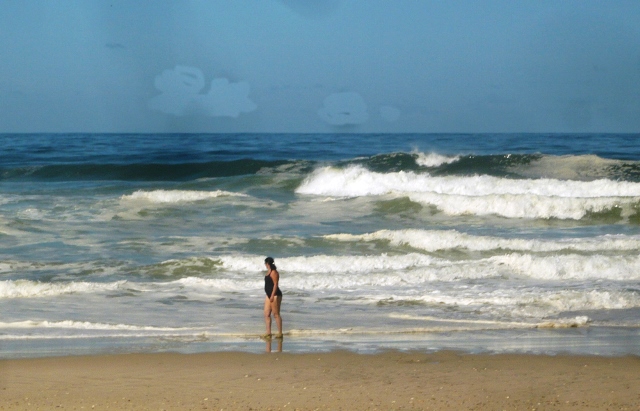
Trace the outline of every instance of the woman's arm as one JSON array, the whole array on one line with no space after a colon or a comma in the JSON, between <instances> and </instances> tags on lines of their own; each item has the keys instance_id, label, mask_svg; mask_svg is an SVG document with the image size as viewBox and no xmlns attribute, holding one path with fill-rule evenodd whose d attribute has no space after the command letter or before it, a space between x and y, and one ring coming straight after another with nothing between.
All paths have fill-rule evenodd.
<instances>
[{"instance_id":1,"label":"woman's arm","mask_svg":"<svg viewBox=\"0 0 640 411\"><path fill-rule=\"evenodd\" d=\"M274 284L272 292L272 294L270 297L270 301L273 301L278 289L279 278L279 274L277 270L271 270L269 275L270 275L272 279Z\"/></svg>"}]
</instances>

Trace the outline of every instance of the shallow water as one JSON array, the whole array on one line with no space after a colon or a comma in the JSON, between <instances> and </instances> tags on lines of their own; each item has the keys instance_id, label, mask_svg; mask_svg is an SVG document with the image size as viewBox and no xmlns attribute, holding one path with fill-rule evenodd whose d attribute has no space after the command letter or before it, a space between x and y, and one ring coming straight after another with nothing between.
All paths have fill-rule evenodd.
<instances>
[{"instance_id":1,"label":"shallow water","mask_svg":"<svg viewBox=\"0 0 640 411\"><path fill-rule=\"evenodd\" d=\"M564 352L603 354L640 353L636 343L640 324L640 135L361 135L0 135L0 348L2 357L85 352L236 349L262 350L264 344L254 337L262 332L263 260L268 254L276 259L284 292L283 313L287 335L285 349L299 351L331 347L367 351L384 348Z\"/></svg>"}]
</instances>

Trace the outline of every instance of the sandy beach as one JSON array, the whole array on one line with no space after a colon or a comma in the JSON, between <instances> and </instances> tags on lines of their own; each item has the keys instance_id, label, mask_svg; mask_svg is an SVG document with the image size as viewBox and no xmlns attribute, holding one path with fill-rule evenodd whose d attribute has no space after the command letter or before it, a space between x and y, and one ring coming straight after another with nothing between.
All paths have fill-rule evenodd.
<instances>
[{"instance_id":1,"label":"sandy beach","mask_svg":"<svg viewBox=\"0 0 640 411\"><path fill-rule=\"evenodd\" d=\"M640 357L501 355L471 355L452 352L424 353L389 352L372 355L338 352L315 354L266 353L260 354L218 352L202 354L127 354L96 356L76 356L0 361L0 410L94 409L159 410L296 410L395 410L640 410Z\"/></svg>"}]
</instances>

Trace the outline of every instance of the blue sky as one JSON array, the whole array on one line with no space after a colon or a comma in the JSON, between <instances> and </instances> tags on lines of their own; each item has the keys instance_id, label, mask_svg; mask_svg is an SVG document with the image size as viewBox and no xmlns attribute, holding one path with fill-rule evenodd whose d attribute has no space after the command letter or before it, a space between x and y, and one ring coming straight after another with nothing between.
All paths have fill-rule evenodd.
<instances>
[{"instance_id":1,"label":"blue sky","mask_svg":"<svg viewBox=\"0 0 640 411\"><path fill-rule=\"evenodd\" d=\"M0 132L640 132L640 1L471 1L365 0L102 1L3 1L0 5Z\"/></svg>"}]
</instances>

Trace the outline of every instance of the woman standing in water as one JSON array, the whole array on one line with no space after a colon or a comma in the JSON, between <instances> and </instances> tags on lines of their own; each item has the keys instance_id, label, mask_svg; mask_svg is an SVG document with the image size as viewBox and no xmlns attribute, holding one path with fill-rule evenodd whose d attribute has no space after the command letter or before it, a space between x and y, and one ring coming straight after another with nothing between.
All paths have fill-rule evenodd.
<instances>
[{"instance_id":1,"label":"woman standing in water","mask_svg":"<svg viewBox=\"0 0 640 411\"><path fill-rule=\"evenodd\" d=\"M267 273L265 277L265 291L266 295L264 307L264 313L266 328L266 333L262 338L271 338L271 322L272 324L271 315L272 313L278 329L278 334L276 334L276 338L282 338L282 320L280 316L280 309L282 298L282 293L278 286L279 282L279 274L274 263L274 259L268 256L265 260L265 265L267 269Z\"/></svg>"}]
</instances>

